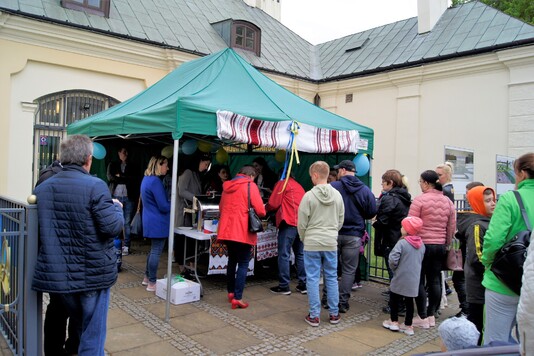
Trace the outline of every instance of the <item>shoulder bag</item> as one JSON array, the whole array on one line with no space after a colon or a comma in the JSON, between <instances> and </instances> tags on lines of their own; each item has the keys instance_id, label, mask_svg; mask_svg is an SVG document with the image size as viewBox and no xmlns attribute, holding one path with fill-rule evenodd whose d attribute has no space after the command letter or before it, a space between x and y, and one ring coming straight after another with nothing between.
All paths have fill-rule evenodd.
<instances>
[{"instance_id":1,"label":"shoulder bag","mask_svg":"<svg viewBox=\"0 0 534 356\"><path fill-rule=\"evenodd\" d=\"M463 271L463 259L462 252L459 246L459 240L455 238L452 240L448 250L446 256L442 269L444 270L459 271Z\"/></svg>"},{"instance_id":2,"label":"shoulder bag","mask_svg":"<svg viewBox=\"0 0 534 356\"><path fill-rule=\"evenodd\" d=\"M248 228L249 232L255 233L263 231L263 227L261 219L259 218L254 209L251 205L250 198L250 181L248 184L248 195L247 193L248 199Z\"/></svg>"},{"instance_id":3,"label":"shoulder bag","mask_svg":"<svg viewBox=\"0 0 534 356\"><path fill-rule=\"evenodd\" d=\"M514 191L515 196L519 205L523 219L527 229L519 232L496 253L495 258L491 266L491 270L499 280L519 296L522 284L523 266L526 259L528 247L530 243L530 237L532 230L530 222L527 215L520 195L518 191Z\"/></svg>"},{"instance_id":4,"label":"shoulder bag","mask_svg":"<svg viewBox=\"0 0 534 356\"><path fill-rule=\"evenodd\" d=\"M141 213L141 197L139 197L138 203L137 210L131 222L131 228L130 233L139 236L143 236L142 218Z\"/></svg>"}]
</instances>

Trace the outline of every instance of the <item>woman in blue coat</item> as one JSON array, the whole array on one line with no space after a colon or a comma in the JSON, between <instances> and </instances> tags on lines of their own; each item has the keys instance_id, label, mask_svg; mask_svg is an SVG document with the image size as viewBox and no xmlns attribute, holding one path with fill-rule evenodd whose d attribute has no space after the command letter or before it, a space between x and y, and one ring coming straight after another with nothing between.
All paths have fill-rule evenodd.
<instances>
[{"instance_id":1,"label":"woman in blue coat","mask_svg":"<svg viewBox=\"0 0 534 356\"><path fill-rule=\"evenodd\" d=\"M146 270L144 279L142 284L147 286L146 291L154 292L156 288L157 271L160 257L169 234L170 208L170 204L162 180L168 170L168 159L162 156L154 156L150 160L141 185L141 195L143 208L142 212L143 228L143 237L151 239L151 250L147 257Z\"/></svg>"}]
</instances>

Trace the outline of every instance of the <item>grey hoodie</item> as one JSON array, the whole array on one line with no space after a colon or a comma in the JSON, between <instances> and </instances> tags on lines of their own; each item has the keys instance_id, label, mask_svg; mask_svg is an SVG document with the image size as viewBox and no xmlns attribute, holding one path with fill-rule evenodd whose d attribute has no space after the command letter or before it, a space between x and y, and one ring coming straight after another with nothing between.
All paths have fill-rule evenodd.
<instances>
[{"instance_id":1,"label":"grey hoodie","mask_svg":"<svg viewBox=\"0 0 534 356\"><path fill-rule=\"evenodd\" d=\"M339 229L343 226L344 216L344 206L341 194L329 184L319 184L305 194L299 206L298 219L298 229L299 235L304 245L304 250L309 251L333 251L337 250L337 238Z\"/></svg>"}]
</instances>

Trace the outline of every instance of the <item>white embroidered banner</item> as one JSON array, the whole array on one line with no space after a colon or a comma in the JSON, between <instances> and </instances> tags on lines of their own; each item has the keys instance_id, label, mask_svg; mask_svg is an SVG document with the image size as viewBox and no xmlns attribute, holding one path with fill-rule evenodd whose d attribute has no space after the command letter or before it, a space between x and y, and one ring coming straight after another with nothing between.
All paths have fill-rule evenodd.
<instances>
[{"instance_id":1,"label":"white embroidered banner","mask_svg":"<svg viewBox=\"0 0 534 356\"><path fill-rule=\"evenodd\" d=\"M240 115L227 111L217 111L217 133L219 138L229 139L235 141L263 147L267 147L281 149L286 149L289 142L291 133L290 129L292 121L273 122L258 120ZM323 153L340 152L357 153L359 149L367 149L368 142L364 139L360 139L358 130L350 130L342 131L319 128L309 125L299 123L298 133L295 137L298 151L313 153Z\"/></svg>"}]
</instances>

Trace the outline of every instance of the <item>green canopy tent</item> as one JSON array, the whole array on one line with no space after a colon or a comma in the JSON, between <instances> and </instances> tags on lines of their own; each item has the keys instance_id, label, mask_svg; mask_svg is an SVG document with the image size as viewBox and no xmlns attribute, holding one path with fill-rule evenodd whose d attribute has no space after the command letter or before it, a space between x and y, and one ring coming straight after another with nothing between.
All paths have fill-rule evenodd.
<instances>
[{"instance_id":1,"label":"green canopy tent","mask_svg":"<svg viewBox=\"0 0 534 356\"><path fill-rule=\"evenodd\" d=\"M216 136L217 130L216 112L221 109L263 121L296 121L317 127L335 130L358 130L361 139L367 140L368 148L360 151L372 155L373 145L373 130L320 108L292 93L265 76L244 60L231 49L226 49L211 55L185 63L156 83L142 92L126 101L107 110L69 125L68 134L85 134L92 137L99 136L137 134L171 133L174 140L180 139L184 133Z\"/></svg>"},{"instance_id":2,"label":"green canopy tent","mask_svg":"<svg viewBox=\"0 0 534 356\"><path fill-rule=\"evenodd\" d=\"M359 138L365 143L358 151L372 156L374 134L373 130L318 107L292 93L265 76L244 60L231 49L225 50L185 63L153 85L130 99L102 112L69 125L67 129L68 134L84 134L91 137L114 136L127 136L131 138L153 135L172 135L174 142L173 165L173 180L171 198L171 220L169 232L169 251L173 249L176 184L176 179L178 168L178 141L185 133L212 136L217 136L217 111L222 110L258 120L274 122L293 121L319 128L342 131L358 130ZM171 278L168 278L166 316L168 322L170 313ZM172 274L172 257L169 252L168 268L167 276Z\"/></svg>"}]
</instances>

